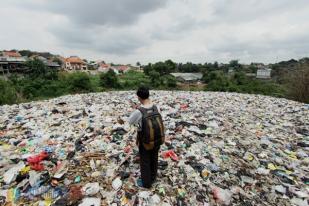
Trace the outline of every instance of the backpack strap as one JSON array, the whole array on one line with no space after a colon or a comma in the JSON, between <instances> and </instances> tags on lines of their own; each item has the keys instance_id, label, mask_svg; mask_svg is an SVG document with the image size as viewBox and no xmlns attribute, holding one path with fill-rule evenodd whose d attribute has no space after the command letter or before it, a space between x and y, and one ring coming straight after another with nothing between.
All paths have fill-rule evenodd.
<instances>
[{"instance_id":1,"label":"backpack strap","mask_svg":"<svg viewBox=\"0 0 309 206\"><path fill-rule=\"evenodd\" d=\"M140 108L136 108L141 112L142 116L142 117L146 117L145 116L147 113L147 109L143 107L138 107Z\"/></svg>"},{"instance_id":2,"label":"backpack strap","mask_svg":"<svg viewBox=\"0 0 309 206\"><path fill-rule=\"evenodd\" d=\"M156 106L154 105L150 108L145 108L141 106L142 107L137 108L142 114L143 118L147 118L149 116L153 115L153 113L158 113L158 110ZM151 111L153 112L148 112Z\"/></svg>"},{"instance_id":3,"label":"backpack strap","mask_svg":"<svg viewBox=\"0 0 309 206\"><path fill-rule=\"evenodd\" d=\"M154 112L157 113L159 113L158 109L156 105L152 105L154 106L152 107Z\"/></svg>"}]
</instances>

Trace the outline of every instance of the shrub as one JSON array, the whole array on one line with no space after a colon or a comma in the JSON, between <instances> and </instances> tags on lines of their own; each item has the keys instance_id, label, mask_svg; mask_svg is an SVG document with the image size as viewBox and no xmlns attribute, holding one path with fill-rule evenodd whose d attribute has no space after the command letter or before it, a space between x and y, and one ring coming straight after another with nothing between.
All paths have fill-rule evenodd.
<instances>
[{"instance_id":1,"label":"shrub","mask_svg":"<svg viewBox=\"0 0 309 206\"><path fill-rule=\"evenodd\" d=\"M11 83L11 82L0 79L0 89L1 93L0 98L0 105L5 104L11 104L16 103L17 99L16 91L14 87Z\"/></svg>"},{"instance_id":2,"label":"shrub","mask_svg":"<svg viewBox=\"0 0 309 206\"><path fill-rule=\"evenodd\" d=\"M75 72L77 73L73 73L67 76L67 80L69 84L69 90L73 92L89 92L93 91L93 90L90 79L89 75L83 72Z\"/></svg>"},{"instance_id":3,"label":"shrub","mask_svg":"<svg viewBox=\"0 0 309 206\"><path fill-rule=\"evenodd\" d=\"M120 86L118 78L116 74L113 70L110 70L106 73L101 73L100 76L100 83L102 87L111 88L120 88Z\"/></svg>"},{"instance_id":4,"label":"shrub","mask_svg":"<svg viewBox=\"0 0 309 206\"><path fill-rule=\"evenodd\" d=\"M309 103L309 66L301 66L301 67L296 70L296 71L290 73L289 76L290 77L288 81L288 93L289 97L297 101L308 103Z\"/></svg>"}]
</instances>

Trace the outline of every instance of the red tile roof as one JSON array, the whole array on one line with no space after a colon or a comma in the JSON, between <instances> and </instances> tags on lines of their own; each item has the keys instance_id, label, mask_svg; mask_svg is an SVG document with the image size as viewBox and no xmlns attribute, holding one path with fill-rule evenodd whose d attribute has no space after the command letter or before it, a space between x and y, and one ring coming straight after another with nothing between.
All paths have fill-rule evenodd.
<instances>
[{"instance_id":1,"label":"red tile roof","mask_svg":"<svg viewBox=\"0 0 309 206\"><path fill-rule=\"evenodd\" d=\"M18 52L10 51L3 51L3 56L12 57L21 57L21 56Z\"/></svg>"},{"instance_id":2,"label":"red tile roof","mask_svg":"<svg viewBox=\"0 0 309 206\"><path fill-rule=\"evenodd\" d=\"M79 64L85 64L85 62L81 59L78 57L73 56L75 57L70 57L65 59L66 62L74 63Z\"/></svg>"},{"instance_id":3,"label":"red tile roof","mask_svg":"<svg viewBox=\"0 0 309 206\"><path fill-rule=\"evenodd\" d=\"M111 67L111 65L103 63L102 63L98 66L101 68L107 68Z\"/></svg>"},{"instance_id":4,"label":"red tile roof","mask_svg":"<svg viewBox=\"0 0 309 206\"><path fill-rule=\"evenodd\" d=\"M121 66L117 66L116 69L119 71L124 71L128 69L129 69L129 67L125 65L119 65Z\"/></svg>"}]
</instances>

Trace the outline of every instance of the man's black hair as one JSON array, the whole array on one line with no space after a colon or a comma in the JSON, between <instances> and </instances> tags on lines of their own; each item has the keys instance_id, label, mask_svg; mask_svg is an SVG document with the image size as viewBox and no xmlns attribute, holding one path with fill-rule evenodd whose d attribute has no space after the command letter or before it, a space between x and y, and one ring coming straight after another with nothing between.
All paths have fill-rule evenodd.
<instances>
[{"instance_id":1,"label":"man's black hair","mask_svg":"<svg viewBox=\"0 0 309 206\"><path fill-rule=\"evenodd\" d=\"M149 98L149 89L146 87L142 86L140 87L139 87L136 94L137 94L137 96L144 100Z\"/></svg>"}]
</instances>

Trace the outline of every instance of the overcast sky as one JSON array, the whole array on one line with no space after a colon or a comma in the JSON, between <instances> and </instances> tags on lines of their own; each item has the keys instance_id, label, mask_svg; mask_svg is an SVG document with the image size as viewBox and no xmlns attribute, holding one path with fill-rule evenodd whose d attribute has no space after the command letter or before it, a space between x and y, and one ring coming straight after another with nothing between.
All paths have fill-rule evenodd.
<instances>
[{"instance_id":1,"label":"overcast sky","mask_svg":"<svg viewBox=\"0 0 309 206\"><path fill-rule=\"evenodd\" d=\"M298 59L309 55L309 0L1 0L0 13L1 24L0 31L0 49L29 49L39 51L47 51L65 56L75 55L92 60L103 60L116 63L130 63L134 64L138 61L145 63L169 59L178 62L190 62L200 63L217 61L226 63L232 59L237 59L244 63L255 62L271 63L293 58Z\"/></svg>"}]
</instances>

